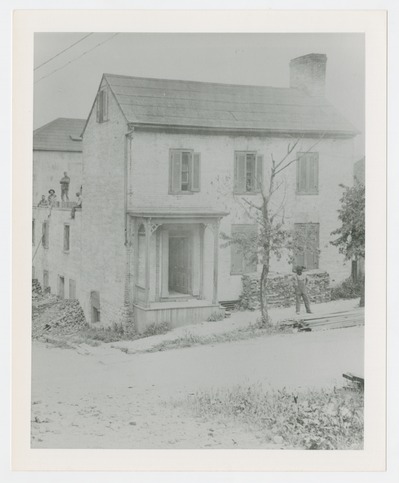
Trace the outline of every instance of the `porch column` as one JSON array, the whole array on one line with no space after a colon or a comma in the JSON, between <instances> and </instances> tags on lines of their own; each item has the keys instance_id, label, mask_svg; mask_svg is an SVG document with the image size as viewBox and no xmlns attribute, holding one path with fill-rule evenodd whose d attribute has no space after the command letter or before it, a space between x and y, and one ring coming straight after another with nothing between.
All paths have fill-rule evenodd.
<instances>
[{"instance_id":1,"label":"porch column","mask_svg":"<svg viewBox=\"0 0 399 483\"><path fill-rule=\"evenodd\" d=\"M218 264L219 242L219 231L220 219L217 219L212 226L214 238L214 259L213 282L213 296L212 303L217 305L218 299L218 268L219 262Z\"/></svg>"},{"instance_id":2,"label":"porch column","mask_svg":"<svg viewBox=\"0 0 399 483\"><path fill-rule=\"evenodd\" d=\"M149 257L150 249L150 245L151 229L150 220L146 219L145 227L146 237L145 263L145 306L148 307L149 303L149 298L150 278L150 261Z\"/></svg>"}]
</instances>

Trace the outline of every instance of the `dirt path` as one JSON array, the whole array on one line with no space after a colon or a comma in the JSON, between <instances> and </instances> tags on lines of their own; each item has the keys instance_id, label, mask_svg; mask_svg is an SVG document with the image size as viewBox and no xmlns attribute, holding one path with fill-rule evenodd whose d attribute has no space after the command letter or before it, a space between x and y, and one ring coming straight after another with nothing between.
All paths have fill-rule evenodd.
<instances>
[{"instance_id":1,"label":"dirt path","mask_svg":"<svg viewBox=\"0 0 399 483\"><path fill-rule=\"evenodd\" d=\"M261 383L267 388L287 387L296 389L328 387L342 384L342 371L358 372L363 370L363 327L321 332L281 335L237 342L144 354L126 354L105 344L87 351L82 347L79 354L75 350L50 348L41 343L33 343L32 384L32 446L46 448L257 448L272 447L263 441L261 435L247 432L233 422L207 421L196 418L173 405L172 401L185 399L197 391L251 383Z\"/></svg>"}]
</instances>

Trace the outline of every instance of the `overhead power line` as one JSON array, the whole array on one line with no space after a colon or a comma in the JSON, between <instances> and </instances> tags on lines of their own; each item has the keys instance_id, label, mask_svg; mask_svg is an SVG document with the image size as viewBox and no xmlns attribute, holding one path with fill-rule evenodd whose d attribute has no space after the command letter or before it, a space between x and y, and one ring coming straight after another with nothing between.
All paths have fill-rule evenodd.
<instances>
[{"instance_id":1,"label":"overhead power line","mask_svg":"<svg viewBox=\"0 0 399 483\"><path fill-rule=\"evenodd\" d=\"M85 50L82 54L75 58L71 60L62 66L52 71L48 74L42 77L36 81L35 80L34 84L40 83L39 82L55 73L64 68L75 61L79 59L90 52L102 45L111 40L120 33L115 33L115 34L101 42L96 45L90 49L86 51Z\"/></svg>"},{"instance_id":2,"label":"overhead power line","mask_svg":"<svg viewBox=\"0 0 399 483\"><path fill-rule=\"evenodd\" d=\"M55 55L38 66L33 69L36 70L45 65L63 53L70 49L74 46L81 42L88 37L94 33L89 33L63 50L59 52Z\"/></svg>"}]
</instances>

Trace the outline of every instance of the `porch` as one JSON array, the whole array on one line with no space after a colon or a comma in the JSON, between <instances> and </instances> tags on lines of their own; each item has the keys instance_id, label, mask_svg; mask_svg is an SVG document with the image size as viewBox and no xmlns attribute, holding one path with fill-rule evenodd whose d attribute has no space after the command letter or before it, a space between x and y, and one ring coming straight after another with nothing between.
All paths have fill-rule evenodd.
<instances>
[{"instance_id":1,"label":"porch","mask_svg":"<svg viewBox=\"0 0 399 483\"><path fill-rule=\"evenodd\" d=\"M214 313L223 313L224 309L218 304L219 234L220 219L227 214L206 209L188 209L180 210L169 208L160 208L156 209L142 209L129 212L132 244L132 253L130 263L130 287L135 320L139 331L144 330L149 324L167 322L173 327L199 322L205 320Z\"/></svg>"}]
</instances>

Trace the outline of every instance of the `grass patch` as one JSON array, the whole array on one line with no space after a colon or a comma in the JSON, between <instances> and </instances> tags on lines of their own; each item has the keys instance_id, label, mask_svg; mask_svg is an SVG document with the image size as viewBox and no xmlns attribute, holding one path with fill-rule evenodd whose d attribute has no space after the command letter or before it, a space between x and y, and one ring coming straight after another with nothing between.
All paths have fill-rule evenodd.
<instances>
[{"instance_id":1,"label":"grass patch","mask_svg":"<svg viewBox=\"0 0 399 483\"><path fill-rule=\"evenodd\" d=\"M229 332L217 334L212 334L204 336L195 334L187 330L182 336L172 340L166 340L147 349L143 352L154 352L178 349L201 345L207 345L245 340L264 336L292 332L292 329L282 324L278 324L265 327L259 321L254 324L251 324L247 327L234 330Z\"/></svg>"},{"instance_id":2,"label":"grass patch","mask_svg":"<svg viewBox=\"0 0 399 483\"><path fill-rule=\"evenodd\" d=\"M159 334L163 334L169 331L170 327L169 323L163 323L159 324L153 324L147 327L147 329L139 335L133 326L124 326L121 324L115 324L110 327L100 327L86 326L82 328L77 332L68 338L68 342L77 345L82 343L93 346L98 346L102 343L111 343L121 341L129 341L152 336Z\"/></svg>"},{"instance_id":3,"label":"grass patch","mask_svg":"<svg viewBox=\"0 0 399 483\"><path fill-rule=\"evenodd\" d=\"M363 449L364 413L364 400L362 392L335 388L331 390L309 391L295 395L285 389L277 391L264 391L261 385L255 385L246 387L238 386L230 389L209 391L197 393L186 400L175 403L176 406L183 406L187 408L199 417L223 419L234 419L249 427L254 431L260 432L266 441L277 443L290 448L312 450L338 450Z\"/></svg>"}]
</instances>

